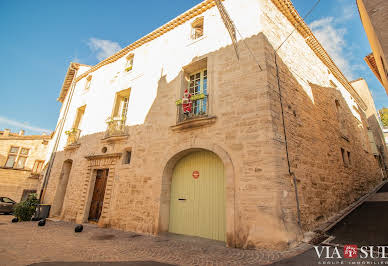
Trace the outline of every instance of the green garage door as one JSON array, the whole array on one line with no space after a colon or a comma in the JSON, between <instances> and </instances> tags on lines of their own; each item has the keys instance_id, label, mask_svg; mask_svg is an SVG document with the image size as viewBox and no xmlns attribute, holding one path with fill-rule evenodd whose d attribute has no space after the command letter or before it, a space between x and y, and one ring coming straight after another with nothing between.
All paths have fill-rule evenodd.
<instances>
[{"instance_id":1,"label":"green garage door","mask_svg":"<svg viewBox=\"0 0 388 266\"><path fill-rule=\"evenodd\" d=\"M225 183L223 163L217 155L211 152L205 151L194 152L182 158L175 167L173 172L171 188L171 201L169 227L169 231L173 233L196 236L223 241L226 239L225 233L226 229L225 222Z\"/></svg>"}]
</instances>

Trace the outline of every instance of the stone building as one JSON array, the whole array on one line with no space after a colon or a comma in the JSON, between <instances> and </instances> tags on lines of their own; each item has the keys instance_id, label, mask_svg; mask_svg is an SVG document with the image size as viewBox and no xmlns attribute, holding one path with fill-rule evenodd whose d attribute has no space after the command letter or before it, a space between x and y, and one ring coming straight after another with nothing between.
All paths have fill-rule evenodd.
<instances>
[{"instance_id":1,"label":"stone building","mask_svg":"<svg viewBox=\"0 0 388 266\"><path fill-rule=\"evenodd\" d=\"M49 141L51 136L43 135L24 135L24 131L22 130L18 133L12 133L8 128L3 131L0 131L0 196L4 197L8 197L16 201L19 201L25 198L31 193L36 193L39 185L39 178L43 168Z\"/></svg>"},{"instance_id":2,"label":"stone building","mask_svg":"<svg viewBox=\"0 0 388 266\"><path fill-rule=\"evenodd\" d=\"M361 20L373 52L364 58L366 62L383 86L388 94L388 23L388 1L384 0L356 0Z\"/></svg>"},{"instance_id":3,"label":"stone building","mask_svg":"<svg viewBox=\"0 0 388 266\"><path fill-rule=\"evenodd\" d=\"M388 145L388 128L386 127L384 127L383 130L384 135L385 139L386 145Z\"/></svg>"},{"instance_id":4,"label":"stone building","mask_svg":"<svg viewBox=\"0 0 388 266\"><path fill-rule=\"evenodd\" d=\"M367 83L363 78L356 79L358 80L351 81L351 84L366 104L368 108L365 112L368 127L368 136L371 146L372 152L378 162L384 176L387 178L388 164L388 152L385 140L384 133L384 128L379 115L376 109L374 101L370 90Z\"/></svg>"},{"instance_id":5,"label":"stone building","mask_svg":"<svg viewBox=\"0 0 388 266\"><path fill-rule=\"evenodd\" d=\"M288 0L223 0L224 9L217 1L207 0L94 66L70 63L58 100L63 103L56 131L50 146L52 154L42 188L42 203L52 204L52 216L79 223L96 222L100 225L149 234L169 232L221 240L231 247L259 247L285 249L298 242L306 231L314 230L331 216L374 188L382 179L381 172L372 152L367 135L366 105L322 47Z\"/></svg>"}]
</instances>

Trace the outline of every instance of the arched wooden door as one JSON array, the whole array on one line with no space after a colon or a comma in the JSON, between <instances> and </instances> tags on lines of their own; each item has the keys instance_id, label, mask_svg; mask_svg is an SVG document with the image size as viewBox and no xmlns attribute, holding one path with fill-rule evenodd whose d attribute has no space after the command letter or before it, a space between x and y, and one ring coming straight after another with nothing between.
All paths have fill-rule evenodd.
<instances>
[{"instance_id":1,"label":"arched wooden door","mask_svg":"<svg viewBox=\"0 0 388 266\"><path fill-rule=\"evenodd\" d=\"M169 227L169 231L173 233L196 236L223 241L226 240L225 194L225 188L224 167L220 158L214 153L207 151L200 151L191 153L180 160L175 166L172 177Z\"/></svg>"}]
</instances>

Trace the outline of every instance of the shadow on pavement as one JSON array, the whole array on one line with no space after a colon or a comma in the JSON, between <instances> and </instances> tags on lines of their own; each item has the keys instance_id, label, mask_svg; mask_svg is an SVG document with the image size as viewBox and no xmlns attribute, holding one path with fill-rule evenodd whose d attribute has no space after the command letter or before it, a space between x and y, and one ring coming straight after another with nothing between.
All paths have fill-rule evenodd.
<instances>
[{"instance_id":1,"label":"shadow on pavement","mask_svg":"<svg viewBox=\"0 0 388 266\"><path fill-rule=\"evenodd\" d=\"M379 189L377 193L381 193L388 192L388 183L386 184L381 188Z\"/></svg>"},{"instance_id":2,"label":"shadow on pavement","mask_svg":"<svg viewBox=\"0 0 388 266\"><path fill-rule=\"evenodd\" d=\"M336 238L330 241L331 244L339 244L338 248L341 258L324 258L327 254L322 252L322 258L319 258L314 247L301 254L291 258L282 260L271 265L277 266L286 265L304 266L323 265L349 265L353 264L358 265L388 265L388 259L377 258L382 256L374 254L375 259L368 257L368 259L360 259L360 250L357 259L350 259L344 258L344 248L341 246L350 245L357 245L358 249L362 246L374 246L374 251L376 246L388 246L388 235L387 231L388 219L388 201L366 201L350 213L326 233ZM376 193L384 193L388 192L388 182ZM332 246L328 256L333 256L333 248ZM316 245L320 248L328 245Z\"/></svg>"},{"instance_id":3,"label":"shadow on pavement","mask_svg":"<svg viewBox=\"0 0 388 266\"><path fill-rule=\"evenodd\" d=\"M345 244L343 245L352 244L360 246L371 245L375 246L380 245L388 245L388 236L387 232L388 218L388 202L365 202L357 208L331 229L327 232L336 238L330 243Z\"/></svg>"},{"instance_id":4,"label":"shadow on pavement","mask_svg":"<svg viewBox=\"0 0 388 266\"><path fill-rule=\"evenodd\" d=\"M128 261L126 262L44 262L31 264L28 266L81 266L169 266L174 264L169 264L161 263L153 261Z\"/></svg>"}]
</instances>

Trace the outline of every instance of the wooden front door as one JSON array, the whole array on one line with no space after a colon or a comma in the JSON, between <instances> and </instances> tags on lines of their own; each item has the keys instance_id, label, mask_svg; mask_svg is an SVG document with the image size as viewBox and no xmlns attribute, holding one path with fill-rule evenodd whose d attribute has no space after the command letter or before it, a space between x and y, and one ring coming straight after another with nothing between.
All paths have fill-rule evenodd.
<instances>
[{"instance_id":1,"label":"wooden front door","mask_svg":"<svg viewBox=\"0 0 388 266\"><path fill-rule=\"evenodd\" d=\"M102 170L97 170L95 183L94 190L90 207L89 216L89 220L92 221L98 221L101 215L103 204L105 191L108 175L109 169L100 169Z\"/></svg>"},{"instance_id":2,"label":"wooden front door","mask_svg":"<svg viewBox=\"0 0 388 266\"><path fill-rule=\"evenodd\" d=\"M182 158L175 166L172 177L169 228L169 232L180 234L196 236L223 241L226 241L226 225L225 188L224 167L222 161L216 154L206 151L194 152Z\"/></svg>"}]
</instances>

